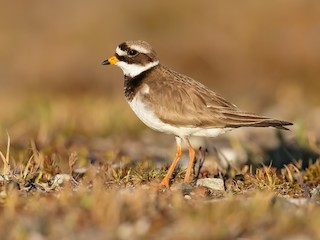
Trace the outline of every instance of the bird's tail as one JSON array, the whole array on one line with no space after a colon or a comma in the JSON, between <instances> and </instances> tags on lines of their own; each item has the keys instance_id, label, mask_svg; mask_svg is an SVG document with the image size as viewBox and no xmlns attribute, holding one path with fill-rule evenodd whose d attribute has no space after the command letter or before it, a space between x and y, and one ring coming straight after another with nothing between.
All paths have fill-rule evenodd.
<instances>
[{"instance_id":1,"label":"bird's tail","mask_svg":"<svg viewBox=\"0 0 320 240\"><path fill-rule=\"evenodd\" d=\"M289 126L294 124L290 122L273 119L249 113L243 112L237 112L235 113L227 113L226 116L227 120L228 118L228 123L225 127L237 128L242 127L273 127L279 129L286 130L290 130L285 126Z\"/></svg>"}]
</instances>

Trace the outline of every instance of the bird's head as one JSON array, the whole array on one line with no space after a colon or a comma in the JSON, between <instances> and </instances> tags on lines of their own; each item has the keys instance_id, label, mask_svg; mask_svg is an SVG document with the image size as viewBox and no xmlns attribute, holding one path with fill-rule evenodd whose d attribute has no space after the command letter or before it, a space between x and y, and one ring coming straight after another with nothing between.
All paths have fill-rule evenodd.
<instances>
[{"instance_id":1,"label":"bird's head","mask_svg":"<svg viewBox=\"0 0 320 240\"><path fill-rule=\"evenodd\" d=\"M159 60L155 51L150 44L144 41L138 40L133 41L127 41L120 44L116 49L115 55L106 60L101 64L106 65L111 64L120 67L123 71L124 75L129 77L133 77L137 76L143 72L148 70L153 67L159 64Z\"/></svg>"}]
</instances>

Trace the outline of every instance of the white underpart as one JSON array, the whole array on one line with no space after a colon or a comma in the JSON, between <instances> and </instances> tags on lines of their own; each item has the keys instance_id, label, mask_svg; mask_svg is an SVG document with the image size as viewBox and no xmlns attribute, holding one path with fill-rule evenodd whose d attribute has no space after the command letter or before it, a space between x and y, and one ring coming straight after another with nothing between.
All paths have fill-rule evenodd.
<instances>
[{"instance_id":1,"label":"white underpart","mask_svg":"<svg viewBox=\"0 0 320 240\"><path fill-rule=\"evenodd\" d=\"M225 129L221 128L206 128L187 126L175 126L162 122L155 114L147 105L143 103L142 99L144 94L149 94L149 86L145 84L140 91L139 91L131 102L128 102L130 106L138 117L139 117L141 121L149 127L155 130L169 134L172 134L186 140L190 136L198 136L215 137L228 131L233 129L229 128Z\"/></svg>"},{"instance_id":2,"label":"white underpart","mask_svg":"<svg viewBox=\"0 0 320 240\"><path fill-rule=\"evenodd\" d=\"M116 53L120 56L124 56L127 55L126 51L121 50L118 46L116 49Z\"/></svg>"},{"instance_id":3,"label":"white underpart","mask_svg":"<svg viewBox=\"0 0 320 240\"><path fill-rule=\"evenodd\" d=\"M141 53L147 54L151 52L150 51L138 45L132 45L131 44L130 49L133 49Z\"/></svg>"},{"instance_id":4,"label":"white underpart","mask_svg":"<svg viewBox=\"0 0 320 240\"><path fill-rule=\"evenodd\" d=\"M121 61L118 61L118 62L114 64L122 69L125 76L134 77L147 70L159 64L159 61L149 63L143 66L142 65L134 64L129 64L125 62Z\"/></svg>"}]
</instances>

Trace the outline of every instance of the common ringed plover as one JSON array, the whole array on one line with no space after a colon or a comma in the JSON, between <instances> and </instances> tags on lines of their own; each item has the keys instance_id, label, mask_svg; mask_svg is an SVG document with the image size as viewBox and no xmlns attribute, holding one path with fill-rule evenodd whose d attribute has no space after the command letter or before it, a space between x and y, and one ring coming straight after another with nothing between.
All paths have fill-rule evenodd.
<instances>
[{"instance_id":1,"label":"common ringed plover","mask_svg":"<svg viewBox=\"0 0 320 240\"><path fill-rule=\"evenodd\" d=\"M195 156L195 152L190 143L189 136L196 136L215 137L228 131L241 127L272 127L280 129L288 130L285 126L292 125L292 123L261 116L243 111L233 104L229 102L202 84L189 77L176 72L171 69L160 64L157 54L151 45L144 41L136 40L121 43L116 49L115 55L108 59L102 62L103 65L115 65L121 68L124 74L124 94L127 101L134 112L147 126L155 130L169 134L175 135L177 148L175 157L166 175L159 185L159 188L165 187L169 189L169 184L170 178L182 154L181 147L181 141L183 140L188 144L189 156L189 160L184 180L185 184L190 182L190 176Z\"/></svg>"}]
</instances>

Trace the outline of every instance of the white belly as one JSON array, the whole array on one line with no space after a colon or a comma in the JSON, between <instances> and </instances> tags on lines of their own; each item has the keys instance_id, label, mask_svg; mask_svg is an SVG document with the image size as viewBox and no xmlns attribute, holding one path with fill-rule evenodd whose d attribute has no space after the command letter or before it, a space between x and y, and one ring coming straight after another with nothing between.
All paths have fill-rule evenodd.
<instances>
[{"instance_id":1,"label":"white belly","mask_svg":"<svg viewBox=\"0 0 320 240\"><path fill-rule=\"evenodd\" d=\"M163 122L155 115L154 111L146 106L141 100L141 95L138 93L132 101L128 102L130 106L138 117L139 117L141 121L149 127L155 130L169 134L174 134L172 135L178 136L182 138L189 136L198 136L215 137L228 131L232 129L214 128L204 128L184 126L175 126L167 124Z\"/></svg>"}]
</instances>

